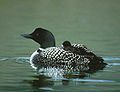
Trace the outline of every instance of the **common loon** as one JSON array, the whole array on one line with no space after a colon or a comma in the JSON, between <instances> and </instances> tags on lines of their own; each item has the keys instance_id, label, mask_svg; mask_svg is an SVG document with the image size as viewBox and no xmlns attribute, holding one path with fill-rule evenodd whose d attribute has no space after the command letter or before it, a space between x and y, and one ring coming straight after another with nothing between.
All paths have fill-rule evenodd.
<instances>
[{"instance_id":1,"label":"common loon","mask_svg":"<svg viewBox=\"0 0 120 92\"><path fill-rule=\"evenodd\" d=\"M93 57L94 59L95 61L95 59L101 61L103 61L102 57L99 57L95 55L92 51L85 46L81 44L75 45L76 46L72 45L71 44L69 41L64 41L62 45L63 45L63 49L67 51L69 51L75 54L82 55L84 55L85 57L85 55L89 57Z\"/></svg>"},{"instance_id":2,"label":"common loon","mask_svg":"<svg viewBox=\"0 0 120 92\"><path fill-rule=\"evenodd\" d=\"M81 55L95 55L89 50L88 49L86 46L82 45L81 46L79 45L78 47L74 46L73 47L69 41L64 41L62 45L63 45L63 49L67 51L73 52L73 53Z\"/></svg>"},{"instance_id":3,"label":"common loon","mask_svg":"<svg viewBox=\"0 0 120 92\"><path fill-rule=\"evenodd\" d=\"M35 31L30 34L22 34L20 35L26 38L29 38L35 41L40 44L40 48L33 53L30 58L30 63L33 64L37 62L37 63L40 62L49 63L47 62L52 63L61 63L59 64L64 63L75 63L85 65L93 65L106 64L102 61L104 61L102 58L97 56L85 46L81 44L72 44L68 41L63 42L62 46L58 47L55 46L55 38L53 34L49 31L45 29L41 28L36 28Z\"/></svg>"}]
</instances>

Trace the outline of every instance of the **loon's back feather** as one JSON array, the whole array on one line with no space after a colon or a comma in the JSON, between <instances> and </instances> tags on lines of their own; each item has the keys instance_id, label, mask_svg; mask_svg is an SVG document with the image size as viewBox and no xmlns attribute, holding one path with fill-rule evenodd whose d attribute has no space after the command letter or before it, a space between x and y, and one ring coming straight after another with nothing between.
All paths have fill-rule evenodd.
<instances>
[{"instance_id":1,"label":"loon's back feather","mask_svg":"<svg viewBox=\"0 0 120 92\"><path fill-rule=\"evenodd\" d=\"M90 58L94 58L91 56L84 55L80 55L70 52L71 51L66 51L61 47L51 47L44 49L40 48L32 54L31 59L30 58L31 63L40 62L45 61L42 59L46 59L48 63L50 60L51 64L53 60L53 62L57 62L62 63L60 62L69 63L76 63L80 64L87 65L91 62L92 62ZM89 50L91 49L89 49L85 46L81 44L72 44L72 46L76 47L80 47L84 48L87 52L93 52Z\"/></svg>"},{"instance_id":2,"label":"loon's back feather","mask_svg":"<svg viewBox=\"0 0 120 92\"><path fill-rule=\"evenodd\" d=\"M73 47L82 48L87 52L93 52L91 50L84 45L82 44L72 44Z\"/></svg>"},{"instance_id":3,"label":"loon's back feather","mask_svg":"<svg viewBox=\"0 0 120 92\"><path fill-rule=\"evenodd\" d=\"M60 60L69 62L72 61L70 62L75 61L84 59L84 58L86 57L82 56L72 53L68 51L66 51L58 47L52 47L48 48L45 50L41 52L41 56L42 56L51 60L57 60L62 61ZM82 57L83 57L84 57L83 59Z\"/></svg>"}]
</instances>

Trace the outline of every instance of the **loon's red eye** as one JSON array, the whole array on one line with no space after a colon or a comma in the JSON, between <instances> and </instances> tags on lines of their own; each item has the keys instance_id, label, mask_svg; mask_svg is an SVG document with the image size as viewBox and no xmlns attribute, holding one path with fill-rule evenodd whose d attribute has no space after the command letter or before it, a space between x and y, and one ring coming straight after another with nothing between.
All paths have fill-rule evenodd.
<instances>
[{"instance_id":1,"label":"loon's red eye","mask_svg":"<svg viewBox=\"0 0 120 92\"><path fill-rule=\"evenodd\" d=\"M36 34L36 36L39 36L39 34Z\"/></svg>"}]
</instances>

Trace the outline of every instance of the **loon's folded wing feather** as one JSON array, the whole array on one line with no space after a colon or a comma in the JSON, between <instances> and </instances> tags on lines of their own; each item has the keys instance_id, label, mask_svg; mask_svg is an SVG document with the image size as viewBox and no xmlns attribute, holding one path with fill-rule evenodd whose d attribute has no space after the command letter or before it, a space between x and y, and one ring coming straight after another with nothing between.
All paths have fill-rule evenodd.
<instances>
[{"instance_id":1,"label":"loon's folded wing feather","mask_svg":"<svg viewBox=\"0 0 120 92\"><path fill-rule=\"evenodd\" d=\"M82 44L72 44L73 47L80 48L84 49L86 52L93 52L91 50L84 45Z\"/></svg>"},{"instance_id":2,"label":"loon's folded wing feather","mask_svg":"<svg viewBox=\"0 0 120 92\"><path fill-rule=\"evenodd\" d=\"M67 62L80 62L80 64L85 64L90 62L89 59L88 59L82 55L77 55L79 54L72 53L68 51L63 50L62 48L56 47L49 47L51 48L47 48L39 54L41 55L41 56L51 60L57 61L62 62L60 61Z\"/></svg>"}]
</instances>

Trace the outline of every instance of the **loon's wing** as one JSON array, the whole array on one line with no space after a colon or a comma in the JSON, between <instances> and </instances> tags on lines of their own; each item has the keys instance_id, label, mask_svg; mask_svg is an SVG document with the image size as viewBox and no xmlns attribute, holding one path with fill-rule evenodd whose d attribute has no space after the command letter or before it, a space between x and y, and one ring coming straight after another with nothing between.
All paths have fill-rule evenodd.
<instances>
[{"instance_id":1,"label":"loon's wing","mask_svg":"<svg viewBox=\"0 0 120 92\"><path fill-rule=\"evenodd\" d=\"M73 47L79 48L87 52L93 52L91 50L84 45L82 44L72 44Z\"/></svg>"}]
</instances>

